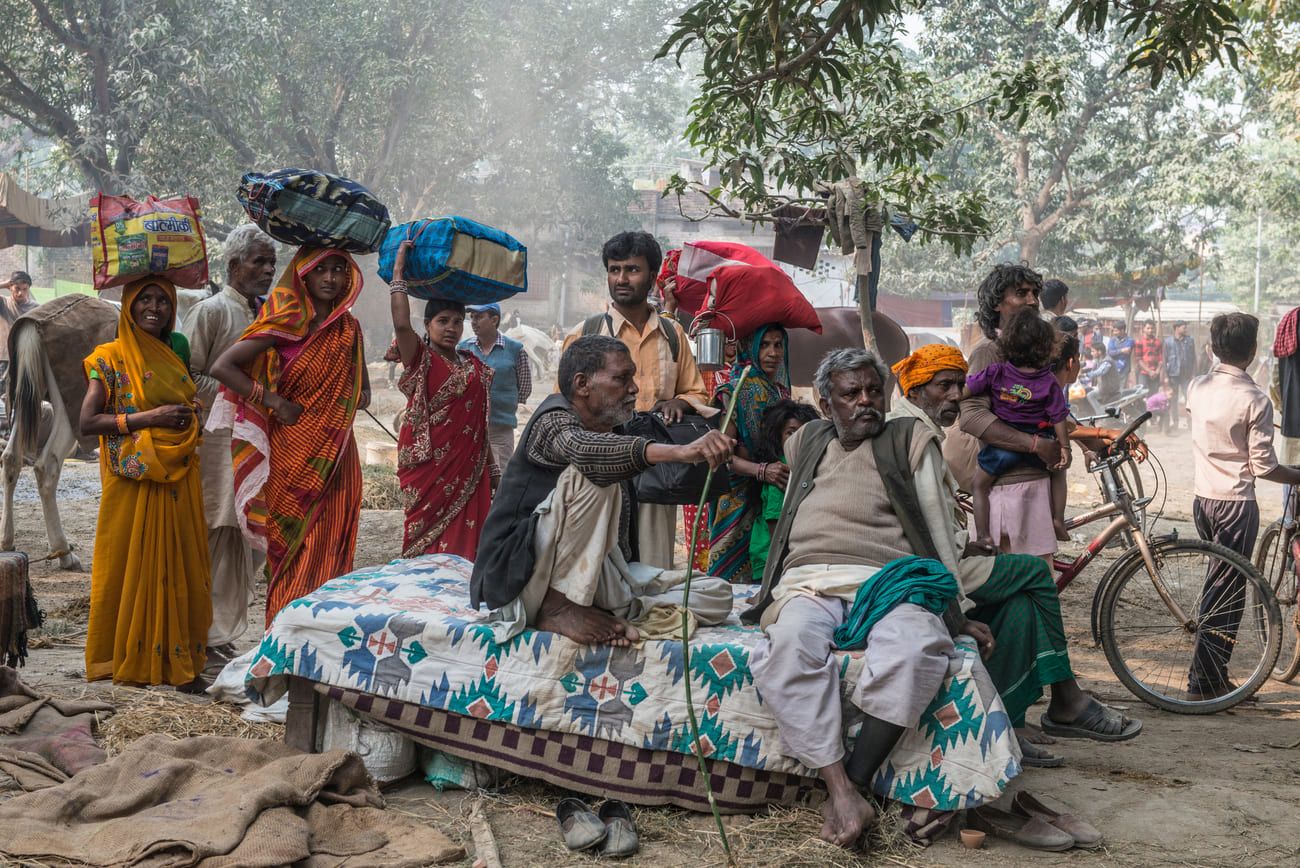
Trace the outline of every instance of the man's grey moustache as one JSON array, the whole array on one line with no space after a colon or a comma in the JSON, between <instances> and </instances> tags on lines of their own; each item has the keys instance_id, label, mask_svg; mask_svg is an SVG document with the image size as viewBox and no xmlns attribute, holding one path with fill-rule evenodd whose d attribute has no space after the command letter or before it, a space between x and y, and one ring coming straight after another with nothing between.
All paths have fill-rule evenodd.
<instances>
[{"instance_id":1,"label":"man's grey moustache","mask_svg":"<svg viewBox=\"0 0 1300 868\"><path fill-rule=\"evenodd\" d=\"M853 419L870 418L881 420L884 418L883 414L873 409L869 408L864 410L859 411L854 414Z\"/></svg>"}]
</instances>

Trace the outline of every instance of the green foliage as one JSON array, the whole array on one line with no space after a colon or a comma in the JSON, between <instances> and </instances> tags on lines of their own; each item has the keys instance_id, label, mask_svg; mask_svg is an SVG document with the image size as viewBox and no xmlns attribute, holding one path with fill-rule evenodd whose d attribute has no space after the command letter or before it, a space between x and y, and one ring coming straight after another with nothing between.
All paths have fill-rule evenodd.
<instances>
[{"instance_id":1,"label":"green foliage","mask_svg":"<svg viewBox=\"0 0 1300 868\"><path fill-rule=\"evenodd\" d=\"M1203 70L1209 62L1226 63L1236 70L1246 47L1237 13L1230 5L1211 0L1071 0L1059 19L1062 24L1073 18L1080 34L1102 34L1113 15L1118 20L1114 22L1127 41L1134 43L1126 58L1125 68L1148 71L1153 88L1159 86L1167 70L1172 69L1181 79L1190 79Z\"/></svg>"},{"instance_id":2,"label":"green foliage","mask_svg":"<svg viewBox=\"0 0 1300 868\"><path fill-rule=\"evenodd\" d=\"M862 176L871 194L916 217L928 238L940 237L957 253L969 252L975 240L988 234L1001 216L987 211L991 198L945 169L959 157L973 128L989 120L1021 130L1034 123L1047 130L1078 94L1076 72L1043 46L1067 35L1059 23L1071 16L1085 34L1108 33L1106 77L1119 82L1133 68L1149 72L1147 88L1154 91L1168 69L1190 78L1220 56L1235 65L1243 43L1233 10L1211 0L1074 0L1063 18L1043 3L967 4L945 8L961 19L949 29L983 50L1002 40L1005 47L987 52L976 87L955 88L927 57L919 63L903 46L900 31L905 17L937 8L920 0L735 0L705 0L684 11L658 56L682 58L689 50L702 55L701 94L692 106L687 140L722 171L723 185L710 192L722 210L762 219L779 205L812 197L819 182ZM1109 13L1118 12L1119 26L1106 31ZM967 84L976 80L973 69L962 72ZM670 192L683 190L687 182L679 180ZM1087 41L1071 35L1076 46Z\"/></svg>"},{"instance_id":3,"label":"green foliage","mask_svg":"<svg viewBox=\"0 0 1300 868\"><path fill-rule=\"evenodd\" d=\"M456 3L439 0L144 0L108 5L76 0L48 6L38 0L0 0L0 111L57 142L63 170L91 188L134 193L191 192L200 197L214 229L242 220L233 194L241 173L301 164L356 177L385 199L396 219L460 212L534 238L563 236L585 246L626 225L632 186L619 167L625 154L621 130L634 128L647 137L670 138L680 72L648 62L663 34L645 23L667 20L667 0L634 0L612 5L596 0L478 0Z\"/></svg>"}]
</instances>

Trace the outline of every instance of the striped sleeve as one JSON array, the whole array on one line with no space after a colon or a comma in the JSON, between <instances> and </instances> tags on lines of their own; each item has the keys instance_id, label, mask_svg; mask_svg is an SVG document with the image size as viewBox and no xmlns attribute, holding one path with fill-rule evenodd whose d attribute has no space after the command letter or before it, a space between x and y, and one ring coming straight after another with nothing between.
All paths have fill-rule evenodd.
<instances>
[{"instance_id":1,"label":"striped sleeve","mask_svg":"<svg viewBox=\"0 0 1300 868\"><path fill-rule=\"evenodd\" d=\"M565 410L555 410L544 415L533 425L526 448L529 459L538 465L558 469L572 464L594 484L604 486L632 478L650 467L646 454L649 441L643 438L612 433L593 432L585 429L575 414Z\"/></svg>"}]
</instances>

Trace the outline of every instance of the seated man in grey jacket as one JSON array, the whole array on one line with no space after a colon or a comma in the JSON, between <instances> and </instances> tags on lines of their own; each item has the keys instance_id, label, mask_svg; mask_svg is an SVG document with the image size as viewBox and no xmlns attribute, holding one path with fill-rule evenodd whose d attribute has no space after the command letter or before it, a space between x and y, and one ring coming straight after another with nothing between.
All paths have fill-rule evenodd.
<instances>
[{"instance_id":1,"label":"seated man in grey jacket","mask_svg":"<svg viewBox=\"0 0 1300 868\"><path fill-rule=\"evenodd\" d=\"M714 430L687 445L661 444L615 431L633 416L637 394L636 367L625 344L606 335L580 337L565 350L559 365L560 393L549 396L535 412L505 470L483 530L471 583L471 600L475 607L485 602L492 610L497 642L503 642L529 626L557 633L584 644L601 643L624 645L641 637L633 623L657 605L680 605L683 573L637 563L632 524L637 511L631 480L656 463L708 463L715 468L727 461L733 451L733 440ZM726 581L704 577L693 582L690 609L701 624L721 623L732 610L732 592Z\"/></svg>"}]
</instances>

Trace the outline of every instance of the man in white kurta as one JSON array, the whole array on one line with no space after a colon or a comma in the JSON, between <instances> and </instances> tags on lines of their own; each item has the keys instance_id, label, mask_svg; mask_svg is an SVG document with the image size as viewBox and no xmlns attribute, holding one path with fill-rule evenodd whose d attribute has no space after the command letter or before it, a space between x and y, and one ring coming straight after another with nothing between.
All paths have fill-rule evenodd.
<instances>
[{"instance_id":1,"label":"man in white kurta","mask_svg":"<svg viewBox=\"0 0 1300 868\"><path fill-rule=\"evenodd\" d=\"M235 655L233 644L245 631L249 606L254 598L255 579L264 562L264 555L247 544L240 529L235 508L230 429L205 432L200 451L205 513L212 572L213 619L208 638L210 664L217 669ZM221 291L193 306L181 326L190 343L192 371L204 410L204 423L221 386L209 373L210 367L224 350L235 343L254 319L261 301L275 276L276 255L272 240L253 224L247 224L234 230L226 244L227 280Z\"/></svg>"}]
</instances>

